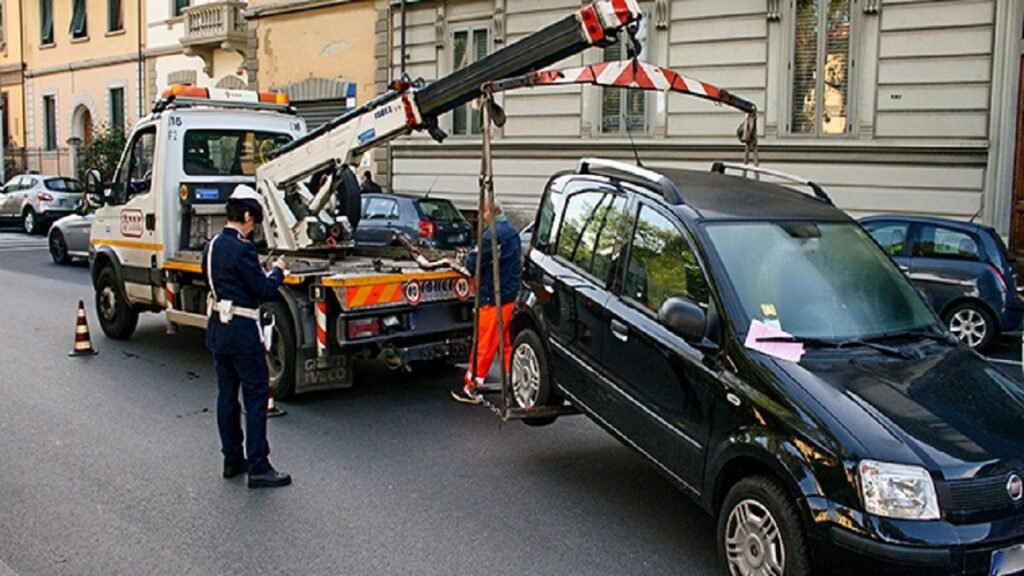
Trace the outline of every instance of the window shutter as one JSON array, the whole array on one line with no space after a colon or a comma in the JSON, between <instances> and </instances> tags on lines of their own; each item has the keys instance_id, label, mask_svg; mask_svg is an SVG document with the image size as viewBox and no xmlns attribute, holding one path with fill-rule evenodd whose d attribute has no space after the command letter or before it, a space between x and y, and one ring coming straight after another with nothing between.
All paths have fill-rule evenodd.
<instances>
[{"instance_id":1,"label":"window shutter","mask_svg":"<svg viewBox=\"0 0 1024 576\"><path fill-rule=\"evenodd\" d=\"M453 33L453 63L452 70L456 71L464 67L468 64L468 31L457 31ZM467 109L466 105L459 105L453 112L453 134L459 135L467 134Z\"/></svg>"},{"instance_id":2,"label":"window shutter","mask_svg":"<svg viewBox=\"0 0 1024 576\"><path fill-rule=\"evenodd\" d=\"M794 24L795 28L794 38L791 122L790 131L796 134L815 134L815 119L817 115L817 95L816 88L818 61L818 24L820 20L818 9L820 0L796 0Z\"/></svg>"},{"instance_id":3,"label":"window shutter","mask_svg":"<svg viewBox=\"0 0 1024 576\"><path fill-rule=\"evenodd\" d=\"M108 0L107 4L108 8L108 32L118 31L123 29L122 0Z\"/></svg>"},{"instance_id":4,"label":"window shutter","mask_svg":"<svg viewBox=\"0 0 1024 576\"><path fill-rule=\"evenodd\" d=\"M845 133L848 127L849 78L850 60L851 14L850 0L831 0L827 17L827 35L825 41L825 53L822 78L822 115L819 133L829 135L839 135Z\"/></svg>"},{"instance_id":5,"label":"window shutter","mask_svg":"<svg viewBox=\"0 0 1024 576\"><path fill-rule=\"evenodd\" d=\"M53 7L52 0L40 0L41 26L41 44L53 44Z\"/></svg>"},{"instance_id":6,"label":"window shutter","mask_svg":"<svg viewBox=\"0 0 1024 576\"><path fill-rule=\"evenodd\" d=\"M73 37L78 38L84 37L87 35L86 24L86 4L85 0L74 0L73 9L73 15L70 28L70 32Z\"/></svg>"}]
</instances>

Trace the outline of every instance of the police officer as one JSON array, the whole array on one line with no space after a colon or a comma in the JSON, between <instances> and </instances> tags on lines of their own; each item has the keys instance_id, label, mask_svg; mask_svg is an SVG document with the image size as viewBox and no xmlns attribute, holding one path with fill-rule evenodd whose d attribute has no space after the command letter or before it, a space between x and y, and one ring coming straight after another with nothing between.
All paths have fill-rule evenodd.
<instances>
[{"instance_id":1,"label":"police officer","mask_svg":"<svg viewBox=\"0 0 1024 576\"><path fill-rule=\"evenodd\" d=\"M281 285L286 273L284 260L279 257L268 274L260 264L256 248L248 239L256 226L262 222L263 212L259 197L251 187L238 185L227 202L227 226L208 243L203 258L203 269L211 289L211 311L207 326L206 345L213 353L218 382L217 419L224 460L223 476L228 479L248 471L248 488L285 486L291 483L290 475L275 471L268 460L269 446L266 435L266 423L269 388L269 377L259 320L259 302L270 299ZM241 409L238 401L239 387L245 404L245 434L241 427Z\"/></svg>"}]
</instances>

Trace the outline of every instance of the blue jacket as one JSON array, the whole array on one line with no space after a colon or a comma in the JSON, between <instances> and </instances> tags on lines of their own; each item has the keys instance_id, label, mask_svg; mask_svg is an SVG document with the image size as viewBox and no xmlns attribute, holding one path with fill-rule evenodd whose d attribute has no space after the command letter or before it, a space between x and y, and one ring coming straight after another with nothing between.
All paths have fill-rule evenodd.
<instances>
[{"instance_id":1,"label":"blue jacket","mask_svg":"<svg viewBox=\"0 0 1024 576\"><path fill-rule=\"evenodd\" d=\"M496 227L498 236L499 265L502 304L515 302L521 281L522 255L519 233L503 218L498 218ZM492 267L491 233L495 226L487 226L483 235L483 245L480 253L482 269L479 290L481 306L491 306L496 305ZM473 250L466 256L465 265L471 272L475 273L477 251Z\"/></svg>"},{"instance_id":2,"label":"blue jacket","mask_svg":"<svg viewBox=\"0 0 1024 576\"><path fill-rule=\"evenodd\" d=\"M275 268L268 274L261 266L256 248L235 229L226 226L213 241L212 253L212 279L217 300L231 300L236 306L253 309L258 308L260 302L271 299L283 281L283 273ZM262 354L264 350L259 338L257 323L252 319L236 316L226 325L221 323L216 310L207 321L206 346L216 354ZM207 245L203 252L202 266L204 277L207 277L209 250Z\"/></svg>"}]
</instances>

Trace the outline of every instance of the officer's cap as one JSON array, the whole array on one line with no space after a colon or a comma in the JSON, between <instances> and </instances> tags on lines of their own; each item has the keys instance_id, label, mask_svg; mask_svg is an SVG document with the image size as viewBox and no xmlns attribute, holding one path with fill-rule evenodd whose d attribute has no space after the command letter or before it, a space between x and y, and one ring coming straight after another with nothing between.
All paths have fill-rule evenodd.
<instances>
[{"instance_id":1,"label":"officer's cap","mask_svg":"<svg viewBox=\"0 0 1024 576\"><path fill-rule=\"evenodd\" d=\"M263 210L259 195L252 187L240 183L233 191L228 200L229 205L233 203L249 211L252 216L254 222L258 224L263 222Z\"/></svg>"}]
</instances>

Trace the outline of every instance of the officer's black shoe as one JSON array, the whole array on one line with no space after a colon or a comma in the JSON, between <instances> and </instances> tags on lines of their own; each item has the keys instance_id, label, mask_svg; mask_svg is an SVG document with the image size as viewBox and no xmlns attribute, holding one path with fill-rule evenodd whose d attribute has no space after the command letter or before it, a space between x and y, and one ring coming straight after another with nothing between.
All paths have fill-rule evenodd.
<instances>
[{"instance_id":1,"label":"officer's black shoe","mask_svg":"<svg viewBox=\"0 0 1024 576\"><path fill-rule=\"evenodd\" d=\"M255 475L251 474L248 477L248 488L269 488L286 486L291 483L291 479L290 475L272 469L267 472Z\"/></svg>"},{"instance_id":2,"label":"officer's black shoe","mask_svg":"<svg viewBox=\"0 0 1024 576\"><path fill-rule=\"evenodd\" d=\"M247 464L243 462L241 463L225 463L223 469L223 478L228 479L239 476L247 471Z\"/></svg>"}]
</instances>

